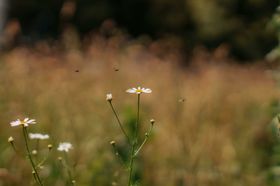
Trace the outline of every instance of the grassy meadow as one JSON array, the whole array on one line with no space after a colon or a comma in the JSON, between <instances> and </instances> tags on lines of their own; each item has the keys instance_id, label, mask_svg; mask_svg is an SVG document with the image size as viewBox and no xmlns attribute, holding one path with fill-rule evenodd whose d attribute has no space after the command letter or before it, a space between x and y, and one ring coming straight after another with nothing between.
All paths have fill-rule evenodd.
<instances>
[{"instance_id":1,"label":"grassy meadow","mask_svg":"<svg viewBox=\"0 0 280 186\"><path fill-rule=\"evenodd\" d=\"M136 122L136 96L125 92L128 88L140 86L152 89L153 93L141 95L140 116L140 126L142 138L148 129L150 119L154 118L156 122L152 135L136 162L136 178L141 186L251 186L278 185L280 181L280 172L277 166L280 162L280 149L272 129L271 121L280 111L279 99L280 91L277 80L271 71L264 67L221 63L231 60L226 58L220 59L200 54L192 59L188 67L182 65L176 51L162 49L160 43L145 45L138 42L127 42L117 37L108 39L96 36L91 39L86 49L70 49L64 50L42 43L32 47L19 47L0 55L0 119L1 123L0 138L0 186L18 185L23 186L35 185L31 173L31 167L26 158L16 154L7 140L9 136L13 136L17 150L24 153L24 143L20 128L9 126L10 121L26 117L37 119L37 124L28 127L29 132L47 133L51 136L49 140L40 142L40 151L35 159L47 155L47 145L52 143L53 149L40 173L45 185L57 186L65 185L66 172L61 168L58 158L62 154L56 150L59 141L67 141L73 143L73 149L68 152L69 159L77 185L86 186L90 185L97 186L116 185L123 186L127 184L127 172L113 152L110 141L115 140L123 159L127 150L124 137L121 132L106 99L106 93L113 93L113 103L127 131L131 131L131 126ZM36 145L33 141L29 141L32 146Z\"/></svg>"}]
</instances>

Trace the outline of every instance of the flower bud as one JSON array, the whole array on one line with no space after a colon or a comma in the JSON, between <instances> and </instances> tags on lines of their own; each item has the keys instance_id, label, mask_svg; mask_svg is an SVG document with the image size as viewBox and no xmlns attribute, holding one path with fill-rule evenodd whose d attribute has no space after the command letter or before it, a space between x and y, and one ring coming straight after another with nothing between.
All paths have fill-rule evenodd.
<instances>
[{"instance_id":1,"label":"flower bud","mask_svg":"<svg viewBox=\"0 0 280 186\"><path fill-rule=\"evenodd\" d=\"M37 155L38 151L37 153L37 150L32 150L32 153L34 156Z\"/></svg>"},{"instance_id":2,"label":"flower bud","mask_svg":"<svg viewBox=\"0 0 280 186\"><path fill-rule=\"evenodd\" d=\"M110 144L113 146L115 146L116 142L115 141L111 141Z\"/></svg>"},{"instance_id":3,"label":"flower bud","mask_svg":"<svg viewBox=\"0 0 280 186\"><path fill-rule=\"evenodd\" d=\"M48 148L50 151L53 147L52 144L48 144Z\"/></svg>"},{"instance_id":4,"label":"flower bud","mask_svg":"<svg viewBox=\"0 0 280 186\"><path fill-rule=\"evenodd\" d=\"M8 139L9 144L10 143L13 143L14 141L14 139L11 135Z\"/></svg>"},{"instance_id":5,"label":"flower bud","mask_svg":"<svg viewBox=\"0 0 280 186\"><path fill-rule=\"evenodd\" d=\"M106 94L106 100L110 102L111 102L113 98L111 93L107 93L109 94Z\"/></svg>"},{"instance_id":6,"label":"flower bud","mask_svg":"<svg viewBox=\"0 0 280 186\"><path fill-rule=\"evenodd\" d=\"M150 122L152 125L156 122L155 121L154 119L151 119Z\"/></svg>"}]
</instances>

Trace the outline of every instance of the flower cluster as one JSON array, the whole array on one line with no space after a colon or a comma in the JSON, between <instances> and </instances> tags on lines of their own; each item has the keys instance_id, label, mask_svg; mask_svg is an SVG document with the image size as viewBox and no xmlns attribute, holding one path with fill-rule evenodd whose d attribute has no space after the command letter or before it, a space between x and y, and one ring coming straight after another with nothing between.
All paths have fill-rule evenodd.
<instances>
[{"instance_id":1,"label":"flower cluster","mask_svg":"<svg viewBox=\"0 0 280 186\"><path fill-rule=\"evenodd\" d=\"M47 155L43 160L38 163L32 158L36 155L38 159L39 144L39 140L45 140L50 138L48 134L34 133L28 133L28 129L27 127L32 124L36 124L36 123L35 119L24 118L23 120L20 119L10 122L10 127L22 126L22 130L25 143L25 145L27 156L29 160L33 170L32 173L36 183L40 186L43 186L43 182L41 179L39 170L43 168L43 164L47 161L48 157ZM73 148L71 143L65 142L59 144L57 150L60 151L67 152L71 149ZM67 170L69 174L69 178L70 182L74 184L75 182L70 172L71 172L68 165L67 164L67 160L63 161L63 165ZM37 144L35 149L31 149L28 138L29 136L29 139L33 139L38 140ZM17 152L17 148L15 146L14 139L11 135L8 139L8 141L11 145L13 149ZM53 147L52 144L48 144L48 152L50 152Z\"/></svg>"},{"instance_id":2,"label":"flower cluster","mask_svg":"<svg viewBox=\"0 0 280 186\"><path fill-rule=\"evenodd\" d=\"M152 92L152 90L148 88L144 88L139 86L136 88L131 88L126 90L127 93L136 94L137 96L137 118L135 124L133 133L135 134L133 135L127 135L130 133L127 133L116 111L112 102L113 98L112 94L108 93L106 96L106 100L108 101L111 108L115 116L119 126L122 132L126 138L128 143L129 147L130 154L128 154L129 160L130 161L128 169L129 171L128 181L128 185L134 185L133 181L134 182L132 177L133 173L134 160L145 144L149 138L151 134L155 122L154 118L150 120L150 127L149 131L145 133L145 137L142 143L138 143L139 139L139 126L140 116L139 112L140 104L140 96L143 92L144 93L148 94ZM112 145L114 152L116 156L119 156L119 154L117 146L115 141L114 140L109 143ZM124 164L125 166L125 162L123 162Z\"/></svg>"}]
</instances>

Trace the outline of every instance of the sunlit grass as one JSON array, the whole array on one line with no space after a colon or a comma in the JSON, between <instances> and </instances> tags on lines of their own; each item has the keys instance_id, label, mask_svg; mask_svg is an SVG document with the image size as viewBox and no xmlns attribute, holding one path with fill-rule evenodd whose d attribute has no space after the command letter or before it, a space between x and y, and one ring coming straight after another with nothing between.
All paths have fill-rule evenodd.
<instances>
[{"instance_id":1,"label":"sunlit grass","mask_svg":"<svg viewBox=\"0 0 280 186\"><path fill-rule=\"evenodd\" d=\"M138 85L151 88L153 93L141 100L140 115L144 118L154 117L157 122L155 130L140 154L141 163L136 164L137 172L136 176L143 186L154 185L176 186L183 185L267 185L267 171L270 167L270 151L272 144L269 129L270 120L279 110L279 90L269 74L259 67L241 67L234 65L208 64L187 68L178 65L177 57L169 53L163 56L155 55L156 46L149 48L137 43L130 43L123 46L117 37L111 39L95 38L84 53L76 50L64 52L50 48L38 49L17 48L1 56L0 81L0 119L2 126L0 133L0 147L2 151L0 155L0 185L30 185L32 178L30 165L22 159L17 157L7 140L11 135L19 146L25 147L18 131L8 125L10 121L27 116L34 118L41 124L29 129L31 133L50 133L50 143L57 146L61 140L70 140L74 147L68 154L75 171L75 179L78 185L109 185L116 180L120 184L126 184L127 174L122 171L122 166L116 159L110 145L112 138L120 145L123 155L127 151L124 138L104 97L109 92L113 93L115 105L125 129L130 130L137 119L135 100L126 94L127 87ZM54 151L41 176L46 181L46 185L64 185L65 177L58 160L59 152ZM149 127L149 123L140 118L140 122ZM143 124L139 130L145 134L145 129Z\"/></svg>"}]
</instances>

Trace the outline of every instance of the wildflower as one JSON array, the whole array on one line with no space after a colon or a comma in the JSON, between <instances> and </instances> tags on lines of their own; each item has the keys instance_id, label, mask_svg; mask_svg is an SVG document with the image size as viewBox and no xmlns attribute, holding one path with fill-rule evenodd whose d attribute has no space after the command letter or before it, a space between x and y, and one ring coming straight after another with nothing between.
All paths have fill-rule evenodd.
<instances>
[{"instance_id":1,"label":"wildflower","mask_svg":"<svg viewBox=\"0 0 280 186\"><path fill-rule=\"evenodd\" d=\"M37 150L32 150L32 153L35 157L38 153Z\"/></svg>"},{"instance_id":2,"label":"wildflower","mask_svg":"<svg viewBox=\"0 0 280 186\"><path fill-rule=\"evenodd\" d=\"M111 141L110 144L113 146L115 146L116 142L115 141Z\"/></svg>"},{"instance_id":3,"label":"wildflower","mask_svg":"<svg viewBox=\"0 0 280 186\"><path fill-rule=\"evenodd\" d=\"M17 120L10 122L10 125L13 127L23 125L24 127L28 127L28 125L32 124L36 124L36 123L35 119L24 118L26 119L22 120L18 119Z\"/></svg>"},{"instance_id":4,"label":"wildflower","mask_svg":"<svg viewBox=\"0 0 280 186\"><path fill-rule=\"evenodd\" d=\"M29 133L29 138L32 139L37 139L42 140L49 139L49 135L47 134L33 133Z\"/></svg>"},{"instance_id":5,"label":"wildflower","mask_svg":"<svg viewBox=\"0 0 280 186\"><path fill-rule=\"evenodd\" d=\"M131 88L126 91L126 92L131 93L137 94L146 93L151 93L152 91L152 90L148 88L143 88L140 87L136 88Z\"/></svg>"},{"instance_id":6,"label":"wildflower","mask_svg":"<svg viewBox=\"0 0 280 186\"><path fill-rule=\"evenodd\" d=\"M107 93L109 94L106 94L106 100L108 101L112 101L113 98L111 93Z\"/></svg>"},{"instance_id":7,"label":"wildflower","mask_svg":"<svg viewBox=\"0 0 280 186\"><path fill-rule=\"evenodd\" d=\"M53 147L52 144L48 144L48 146L47 146L50 151Z\"/></svg>"},{"instance_id":8,"label":"wildflower","mask_svg":"<svg viewBox=\"0 0 280 186\"><path fill-rule=\"evenodd\" d=\"M63 151L67 152L71 149L73 148L71 143L65 142L61 143L60 143L57 149L59 151Z\"/></svg>"},{"instance_id":9,"label":"wildflower","mask_svg":"<svg viewBox=\"0 0 280 186\"><path fill-rule=\"evenodd\" d=\"M155 121L154 119L151 119L150 122L152 125L156 122Z\"/></svg>"},{"instance_id":10,"label":"wildflower","mask_svg":"<svg viewBox=\"0 0 280 186\"><path fill-rule=\"evenodd\" d=\"M8 139L9 144L10 143L13 143L14 141L14 139L11 135Z\"/></svg>"}]
</instances>

